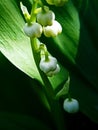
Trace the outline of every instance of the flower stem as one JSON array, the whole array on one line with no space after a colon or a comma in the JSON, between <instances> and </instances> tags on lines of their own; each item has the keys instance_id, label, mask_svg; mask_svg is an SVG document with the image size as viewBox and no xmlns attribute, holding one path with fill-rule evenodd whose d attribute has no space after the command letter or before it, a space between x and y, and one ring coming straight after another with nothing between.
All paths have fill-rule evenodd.
<instances>
[{"instance_id":1,"label":"flower stem","mask_svg":"<svg viewBox=\"0 0 98 130\"><path fill-rule=\"evenodd\" d=\"M48 78L44 73L44 72L41 71L39 67L40 57L40 52L38 50L38 43L37 38L32 38L30 39L31 43L32 51L36 65L40 75L44 84L43 88L43 92L44 91L48 102L50 106L52 117L53 115L53 119L57 128L57 130L65 130L64 126L64 122L61 108L58 100L55 99L55 93L51 84Z\"/></svg>"},{"instance_id":2,"label":"flower stem","mask_svg":"<svg viewBox=\"0 0 98 130\"><path fill-rule=\"evenodd\" d=\"M37 2L34 1L33 6L32 4L31 16L29 22L35 22L36 20L36 15L35 11L37 7Z\"/></svg>"}]
</instances>

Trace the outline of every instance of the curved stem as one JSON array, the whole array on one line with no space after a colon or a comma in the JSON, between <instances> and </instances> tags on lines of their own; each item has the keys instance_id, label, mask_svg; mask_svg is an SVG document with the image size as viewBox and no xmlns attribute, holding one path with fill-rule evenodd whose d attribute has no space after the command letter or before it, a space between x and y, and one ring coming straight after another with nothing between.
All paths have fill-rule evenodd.
<instances>
[{"instance_id":1,"label":"curved stem","mask_svg":"<svg viewBox=\"0 0 98 130\"><path fill-rule=\"evenodd\" d=\"M68 93L68 97L69 101L73 101L72 100L70 93Z\"/></svg>"},{"instance_id":2,"label":"curved stem","mask_svg":"<svg viewBox=\"0 0 98 130\"><path fill-rule=\"evenodd\" d=\"M40 52L36 51L38 50L37 38L31 38L30 41L31 41L31 45L34 58L37 68L44 84L43 88L43 92L44 91L49 104L51 109L51 114L52 112L53 119L55 122L57 129L58 130L65 130L64 126L64 122L61 108L58 100L55 100L55 94L52 86L49 80L45 74L41 71L39 67L40 57Z\"/></svg>"},{"instance_id":3,"label":"curved stem","mask_svg":"<svg viewBox=\"0 0 98 130\"><path fill-rule=\"evenodd\" d=\"M37 42L37 38L31 38L31 45L34 58L36 65L40 75L45 86L45 88L44 86L46 93L47 91L47 95L49 95L50 93L50 95L53 99L55 95L53 89L53 88L49 80L45 74L41 71L39 67L40 57L40 53L41 52L37 51L39 47L38 46ZM48 93L49 93L49 94L48 94Z\"/></svg>"},{"instance_id":4,"label":"curved stem","mask_svg":"<svg viewBox=\"0 0 98 130\"><path fill-rule=\"evenodd\" d=\"M37 2L34 1L33 6L32 4L31 16L29 22L35 22L36 20L36 15L35 11L37 7Z\"/></svg>"}]
</instances>

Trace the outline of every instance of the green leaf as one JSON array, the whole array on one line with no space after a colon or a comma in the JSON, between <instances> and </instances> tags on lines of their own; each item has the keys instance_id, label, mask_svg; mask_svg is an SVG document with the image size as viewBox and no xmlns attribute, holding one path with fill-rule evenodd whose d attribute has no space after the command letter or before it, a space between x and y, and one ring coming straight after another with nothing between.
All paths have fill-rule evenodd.
<instances>
[{"instance_id":1,"label":"green leaf","mask_svg":"<svg viewBox=\"0 0 98 130\"><path fill-rule=\"evenodd\" d=\"M81 33L79 46L76 58L76 62L78 70L78 71L80 74L80 78L76 78L73 85L72 93L78 97L80 101L80 107L81 111L87 115L90 119L97 123L98 123L98 87L98 43L98 19L96 14L97 12L96 13L93 11L97 9L92 7L96 4L95 3L94 0L92 3L92 0L89 4L89 6L88 10L85 15L86 16L81 16ZM97 7L98 9L98 4ZM81 80L82 78L82 82Z\"/></svg>"},{"instance_id":2,"label":"green leaf","mask_svg":"<svg viewBox=\"0 0 98 130\"><path fill-rule=\"evenodd\" d=\"M68 94L70 82L70 78L69 76L63 87L56 95L56 98L60 98L62 96L66 96L64 95Z\"/></svg>"},{"instance_id":3,"label":"green leaf","mask_svg":"<svg viewBox=\"0 0 98 130\"><path fill-rule=\"evenodd\" d=\"M31 77L37 78L40 79L39 74L35 65L34 59L33 59L32 55L31 48L29 40L23 33L22 28L24 24L24 22L22 16L20 15L20 11L15 2L15 0L14 1L12 0L6 1L8 0L4 0L0 1L0 34L0 50L13 64L21 70L26 73Z\"/></svg>"},{"instance_id":4,"label":"green leaf","mask_svg":"<svg viewBox=\"0 0 98 130\"><path fill-rule=\"evenodd\" d=\"M79 11L84 12L87 10L88 6L88 0L72 0L74 3L76 7Z\"/></svg>"}]
</instances>

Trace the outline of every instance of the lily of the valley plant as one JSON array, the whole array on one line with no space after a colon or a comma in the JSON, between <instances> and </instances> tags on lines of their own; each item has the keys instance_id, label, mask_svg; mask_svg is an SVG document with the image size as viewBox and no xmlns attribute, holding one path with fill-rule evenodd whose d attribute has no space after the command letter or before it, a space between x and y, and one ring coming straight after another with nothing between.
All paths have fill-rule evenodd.
<instances>
[{"instance_id":1,"label":"lily of the valley plant","mask_svg":"<svg viewBox=\"0 0 98 130\"><path fill-rule=\"evenodd\" d=\"M30 42L32 50L32 54L34 58L37 68L44 84L43 89L47 98L48 104L49 102L50 109L58 129L61 130L65 127L63 127L64 124L60 122L60 118L62 118L61 114L60 110L60 107L58 110L57 107L59 107L59 99L57 95L56 95L50 82L48 78L49 77L55 76L56 74L60 72L60 67L58 62L56 58L49 53L46 45L45 44L45 43L40 42L39 38L43 35L42 34L46 37L54 37L54 38L61 34L63 29L61 25L56 19L55 12L49 9L49 7L43 4L41 0L33 0L33 2L31 11L30 15L29 13L26 7L26 6L23 5L21 1L20 6L26 22L23 28L23 30L26 36L27 36L30 38ZM66 111L70 113L74 113L78 111L79 107L79 104L77 100L72 98L69 96L68 98L64 100L64 102L62 106L64 109ZM68 0L46 0L47 4L49 4L55 6L62 6L68 2ZM69 85L67 85L67 95L69 92L68 93L69 88ZM56 114L59 116L57 117L56 118ZM68 81L69 82L70 82L69 78ZM56 113L58 113L60 112L60 114L58 114ZM55 106L55 110L54 108Z\"/></svg>"}]
</instances>

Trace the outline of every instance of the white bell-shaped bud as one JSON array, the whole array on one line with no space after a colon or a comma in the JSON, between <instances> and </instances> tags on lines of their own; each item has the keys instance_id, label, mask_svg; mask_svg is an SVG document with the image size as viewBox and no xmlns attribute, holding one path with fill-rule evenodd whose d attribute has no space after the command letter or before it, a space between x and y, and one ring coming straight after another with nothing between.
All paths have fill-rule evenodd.
<instances>
[{"instance_id":1,"label":"white bell-shaped bud","mask_svg":"<svg viewBox=\"0 0 98 130\"><path fill-rule=\"evenodd\" d=\"M29 37L34 37L32 38L36 37L40 37L42 33L42 26L38 23L32 23L30 24L26 23L23 29L25 34Z\"/></svg>"},{"instance_id":2,"label":"white bell-shaped bud","mask_svg":"<svg viewBox=\"0 0 98 130\"><path fill-rule=\"evenodd\" d=\"M39 65L40 69L45 73L47 73L51 71L56 69L57 65L57 59L51 56L48 57L49 60L45 60L45 57L42 57Z\"/></svg>"},{"instance_id":3,"label":"white bell-shaped bud","mask_svg":"<svg viewBox=\"0 0 98 130\"><path fill-rule=\"evenodd\" d=\"M52 25L50 26L43 27L44 35L47 37L54 37L61 33L62 32L62 28L59 22L58 22L54 20Z\"/></svg>"},{"instance_id":4,"label":"white bell-shaped bud","mask_svg":"<svg viewBox=\"0 0 98 130\"><path fill-rule=\"evenodd\" d=\"M47 26L50 25L48 26L52 25L55 18L55 13L54 15L53 11L49 10L47 11L43 11L43 10L37 14L37 22L43 26Z\"/></svg>"},{"instance_id":5,"label":"white bell-shaped bud","mask_svg":"<svg viewBox=\"0 0 98 130\"><path fill-rule=\"evenodd\" d=\"M74 113L78 112L79 108L79 102L75 99L72 98L70 101L68 97L67 99L64 100L63 106L64 110L68 112L69 113Z\"/></svg>"}]
</instances>

